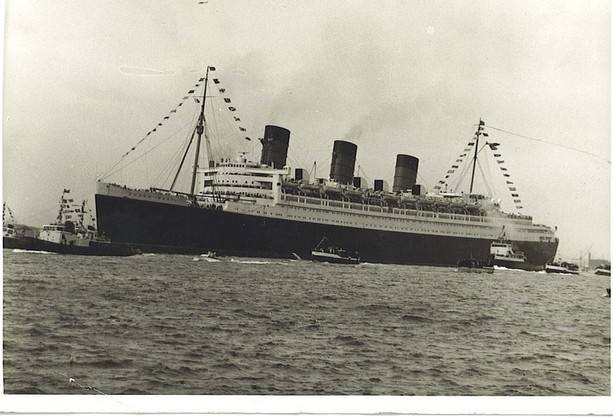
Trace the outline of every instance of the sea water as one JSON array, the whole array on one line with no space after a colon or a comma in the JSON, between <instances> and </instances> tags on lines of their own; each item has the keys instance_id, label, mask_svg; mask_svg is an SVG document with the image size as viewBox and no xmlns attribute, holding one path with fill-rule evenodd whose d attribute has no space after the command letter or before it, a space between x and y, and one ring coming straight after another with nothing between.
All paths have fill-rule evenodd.
<instances>
[{"instance_id":1,"label":"sea water","mask_svg":"<svg viewBox=\"0 0 613 417\"><path fill-rule=\"evenodd\" d=\"M218 261L196 256L164 255L139 255L128 257L88 257L4 250L4 393L89 394L275 394L474 395L610 395L610 299L605 296L611 280L585 272L577 276L503 270L490 274L461 273L452 268L372 264L336 265L297 260L222 258Z\"/></svg>"}]
</instances>

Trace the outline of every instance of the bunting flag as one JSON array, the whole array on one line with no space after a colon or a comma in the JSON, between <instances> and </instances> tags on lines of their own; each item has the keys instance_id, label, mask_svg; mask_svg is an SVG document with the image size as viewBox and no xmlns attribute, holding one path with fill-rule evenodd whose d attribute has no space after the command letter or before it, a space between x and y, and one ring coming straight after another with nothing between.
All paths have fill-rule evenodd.
<instances>
[{"instance_id":1,"label":"bunting flag","mask_svg":"<svg viewBox=\"0 0 613 417\"><path fill-rule=\"evenodd\" d=\"M499 168L503 171L507 171L507 168L503 167L501 167Z\"/></svg>"},{"instance_id":2,"label":"bunting flag","mask_svg":"<svg viewBox=\"0 0 613 417\"><path fill-rule=\"evenodd\" d=\"M201 78L197 81L201 82L205 80L204 76L203 78Z\"/></svg>"},{"instance_id":3,"label":"bunting flag","mask_svg":"<svg viewBox=\"0 0 613 417\"><path fill-rule=\"evenodd\" d=\"M520 199L516 199L515 198L514 203L521 203L521 200Z\"/></svg>"},{"instance_id":4,"label":"bunting flag","mask_svg":"<svg viewBox=\"0 0 613 417\"><path fill-rule=\"evenodd\" d=\"M516 187L509 187L509 190L512 191L516 191Z\"/></svg>"},{"instance_id":5,"label":"bunting flag","mask_svg":"<svg viewBox=\"0 0 613 417\"><path fill-rule=\"evenodd\" d=\"M472 146L476 143L474 142L470 142L469 141L468 146Z\"/></svg>"},{"instance_id":6,"label":"bunting flag","mask_svg":"<svg viewBox=\"0 0 613 417\"><path fill-rule=\"evenodd\" d=\"M501 157L501 154L496 154L495 152L494 157Z\"/></svg>"},{"instance_id":7,"label":"bunting flag","mask_svg":"<svg viewBox=\"0 0 613 417\"><path fill-rule=\"evenodd\" d=\"M231 104L232 102L231 98L229 97L223 97L224 103L227 104ZM218 91L223 95L227 92L226 88L219 86ZM233 106L227 106L228 110L232 112L236 112L237 108ZM241 132L246 132L247 130L246 128L237 125L238 130ZM239 122L241 121L240 117L236 116L232 116L235 122ZM213 80L215 84L221 84L221 82L219 78L218 78L213 79ZM244 137L245 140L250 141L251 141L251 137Z\"/></svg>"},{"instance_id":8,"label":"bunting flag","mask_svg":"<svg viewBox=\"0 0 613 417\"><path fill-rule=\"evenodd\" d=\"M454 173L454 170L448 170L447 173L449 174Z\"/></svg>"},{"instance_id":9,"label":"bunting flag","mask_svg":"<svg viewBox=\"0 0 613 417\"><path fill-rule=\"evenodd\" d=\"M504 160L498 160L496 161L500 164L504 163Z\"/></svg>"},{"instance_id":10,"label":"bunting flag","mask_svg":"<svg viewBox=\"0 0 613 417\"><path fill-rule=\"evenodd\" d=\"M506 181L506 184L511 184L509 185L515 184L511 181Z\"/></svg>"},{"instance_id":11,"label":"bunting flag","mask_svg":"<svg viewBox=\"0 0 613 417\"><path fill-rule=\"evenodd\" d=\"M199 98L193 97L194 101L199 104L200 102L200 100L198 99Z\"/></svg>"},{"instance_id":12,"label":"bunting flag","mask_svg":"<svg viewBox=\"0 0 613 417\"><path fill-rule=\"evenodd\" d=\"M196 91L192 89L193 90L189 90L188 93L188 94L192 94Z\"/></svg>"},{"instance_id":13,"label":"bunting flag","mask_svg":"<svg viewBox=\"0 0 613 417\"><path fill-rule=\"evenodd\" d=\"M456 169L460 167L457 165L452 165L452 168Z\"/></svg>"},{"instance_id":14,"label":"bunting flag","mask_svg":"<svg viewBox=\"0 0 613 417\"><path fill-rule=\"evenodd\" d=\"M169 118L169 116L166 116L162 119L164 120L168 120Z\"/></svg>"},{"instance_id":15,"label":"bunting flag","mask_svg":"<svg viewBox=\"0 0 613 417\"><path fill-rule=\"evenodd\" d=\"M519 194L515 193L511 194L512 197L519 197Z\"/></svg>"},{"instance_id":16,"label":"bunting flag","mask_svg":"<svg viewBox=\"0 0 613 417\"><path fill-rule=\"evenodd\" d=\"M172 110L171 109L170 113L176 113L177 109L176 111L176 108Z\"/></svg>"}]
</instances>

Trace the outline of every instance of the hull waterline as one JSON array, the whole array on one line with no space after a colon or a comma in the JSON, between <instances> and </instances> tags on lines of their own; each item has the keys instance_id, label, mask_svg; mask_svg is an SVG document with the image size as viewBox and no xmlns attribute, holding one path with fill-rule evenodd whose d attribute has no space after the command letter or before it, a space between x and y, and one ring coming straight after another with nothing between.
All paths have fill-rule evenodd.
<instances>
[{"instance_id":1,"label":"hull waterline","mask_svg":"<svg viewBox=\"0 0 613 417\"><path fill-rule=\"evenodd\" d=\"M292 258L294 253L303 258L309 258L313 247L325 236L343 248L359 252L362 262L373 262L442 266L455 266L460 259L472 256L488 258L492 240L451 236L397 232L389 230L377 230L232 213L221 210L161 203L100 194L96 194L96 205L98 229L114 242L132 245L145 252L198 254L213 250L222 255L277 257ZM541 266L554 258L558 242L521 242L513 242L525 253L531 265Z\"/></svg>"}]
</instances>

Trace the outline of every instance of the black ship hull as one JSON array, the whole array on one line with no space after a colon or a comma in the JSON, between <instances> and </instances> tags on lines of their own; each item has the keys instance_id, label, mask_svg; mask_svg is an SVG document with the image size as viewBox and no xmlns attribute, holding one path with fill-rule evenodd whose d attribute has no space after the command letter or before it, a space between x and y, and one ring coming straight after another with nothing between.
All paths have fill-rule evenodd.
<instances>
[{"instance_id":1,"label":"black ship hull","mask_svg":"<svg viewBox=\"0 0 613 417\"><path fill-rule=\"evenodd\" d=\"M369 262L445 266L455 266L460 259L472 256L483 258L489 257L491 240L438 235L417 234L380 230L365 229L247 215L206 208L183 206L96 194L96 205L98 229L114 242L132 245L145 252L198 254L213 250L222 255L274 257L293 257L294 253L304 258L309 258L313 247L325 236L336 244L351 251L359 251L362 262ZM543 265L554 258L559 243L555 242L513 242L525 253L531 265Z\"/></svg>"},{"instance_id":2,"label":"black ship hull","mask_svg":"<svg viewBox=\"0 0 613 417\"><path fill-rule=\"evenodd\" d=\"M138 249L132 245L118 244L107 242L91 241L88 246L82 246L61 244L30 237L17 237L18 238L3 237L3 249L15 249L50 252L64 254L94 256L128 256L140 253Z\"/></svg>"}]
</instances>

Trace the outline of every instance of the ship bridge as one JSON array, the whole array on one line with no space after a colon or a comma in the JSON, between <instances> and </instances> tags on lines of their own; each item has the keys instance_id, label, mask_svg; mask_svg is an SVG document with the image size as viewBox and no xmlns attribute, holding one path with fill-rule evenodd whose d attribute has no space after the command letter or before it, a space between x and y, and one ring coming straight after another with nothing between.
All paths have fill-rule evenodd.
<instances>
[{"instance_id":1,"label":"ship bridge","mask_svg":"<svg viewBox=\"0 0 613 417\"><path fill-rule=\"evenodd\" d=\"M200 189L198 196L237 200L251 200L266 203L278 203L282 184L284 180L290 173L289 167L279 169L253 163L241 155L237 161L225 160L213 163L211 167L198 170Z\"/></svg>"}]
</instances>

